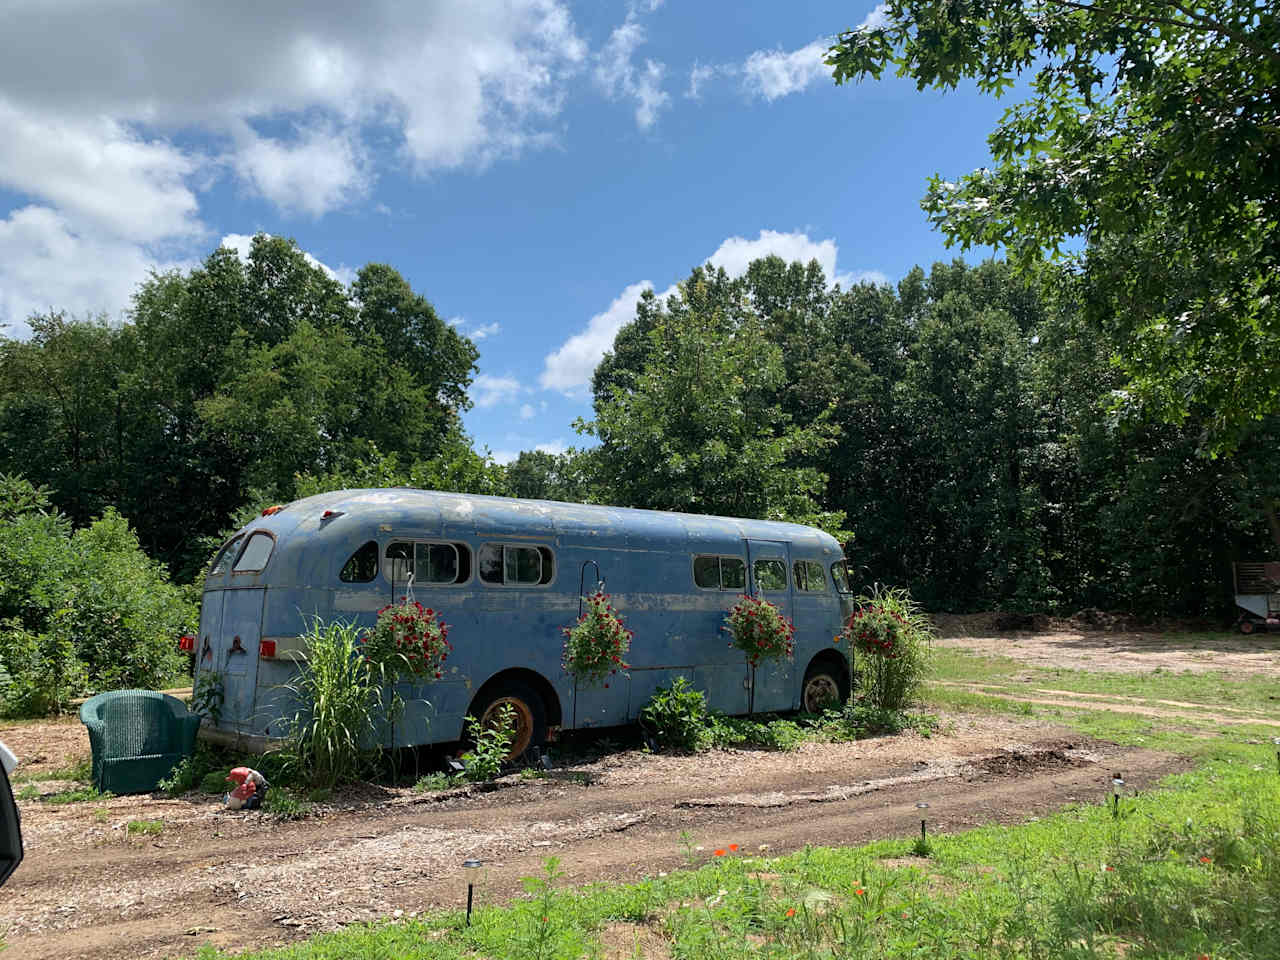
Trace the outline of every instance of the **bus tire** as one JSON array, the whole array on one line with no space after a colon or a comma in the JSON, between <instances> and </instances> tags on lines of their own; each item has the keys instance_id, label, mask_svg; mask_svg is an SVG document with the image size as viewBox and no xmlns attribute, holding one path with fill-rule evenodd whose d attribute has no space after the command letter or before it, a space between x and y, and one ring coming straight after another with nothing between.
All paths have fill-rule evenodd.
<instances>
[{"instance_id":1,"label":"bus tire","mask_svg":"<svg viewBox=\"0 0 1280 960\"><path fill-rule=\"evenodd\" d=\"M849 695L849 682L846 670L832 658L823 657L811 663L806 672L801 691L800 706L802 711L808 713L819 713L825 708L838 707L846 701Z\"/></svg>"},{"instance_id":2,"label":"bus tire","mask_svg":"<svg viewBox=\"0 0 1280 960\"><path fill-rule=\"evenodd\" d=\"M473 705L472 716L476 716L484 727L494 725L503 706L510 706L515 712L515 734L510 751L505 759L509 762L524 754L530 747L544 745L546 738L546 708L541 696L521 682L507 681Z\"/></svg>"},{"instance_id":3,"label":"bus tire","mask_svg":"<svg viewBox=\"0 0 1280 960\"><path fill-rule=\"evenodd\" d=\"M1249 635L1255 633L1255 625L1252 620L1244 619L1239 622L1239 629L1242 634Z\"/></svg>"}]
</instances>

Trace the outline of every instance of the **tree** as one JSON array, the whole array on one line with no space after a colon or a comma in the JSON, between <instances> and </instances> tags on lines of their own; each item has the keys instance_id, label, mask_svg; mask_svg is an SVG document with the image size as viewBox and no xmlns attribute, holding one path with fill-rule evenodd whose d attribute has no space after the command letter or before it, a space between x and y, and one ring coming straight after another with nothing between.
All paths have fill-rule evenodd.
<instances>
[{"instance_id":1,"label":"tree","mask_svg":"<svg viewBox=\"0 0 1280 960\"><path fill-rule=\"evenodd\" d=\"M1173 423L1190 416L1203 423L1206 451L1230 451L1280 405L1280 48L1280 15L1274 7L1248 0L1078 0L887 0L879 26L842 32L827 57L837 83L881 75L887 66L915 80L919 88L953 89L968 77L983 91L1000 95L1029 73L1031 97L1009 109L988 140L995 164L952 181L934 177L921 204L951 243L1003 246L1021 266L1033 263L1052 250L1084 284L1081 306L1092 327L1108 334L1127 377L1116 401L1138 403Z\"/></svg>"},{"instance_id":2,"label":"tree","mask_svg":"<svg viewBox=\"0 0 1280 960\"><path fill-rule=\"evenodd\" d=\"M707 284L684 285L648 330L647 362L628 387L611 385L608 398L597 402L594 421L577 424L580 431L600 438L600 447L592 453L596 480L612 502L639 507L812 523L840 534L843 516L820 506L826 478L814 468L796 465L831 444L836 433L826 414L803 426L792 423L775 398L786 380L780 347L768 340L763 322L746 302L733 302L731 310L698 307L709 300Z\"/></svg>"}]
</instances>

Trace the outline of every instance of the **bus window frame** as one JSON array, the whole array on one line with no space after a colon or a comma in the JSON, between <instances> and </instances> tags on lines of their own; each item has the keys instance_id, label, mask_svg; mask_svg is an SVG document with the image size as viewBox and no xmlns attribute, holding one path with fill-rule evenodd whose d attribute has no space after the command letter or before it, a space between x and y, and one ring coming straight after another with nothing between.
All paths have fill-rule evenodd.
<instances>
[{"instance_id":1,"label":"bus window frame","mask_svg":"<svg viewBox=\"0 0 1280 960\"><path fill-rule=\"evenodd\" d=\"M413 584L414 589L444 589L469 586L473 580L478 580L478 564L475 559L478 552L469 542L458 540L411 539L400 537L386 542L385 546L381 549L381 569L379 575L389 583L403 585L408 579L392 579L391 574L393 559L388 554L393 545L408 544L413 547L413 557L415 569ZM455 551L455 561L457 570L461 568L460 555L457 548L459 544L465 546L471 554L470 569L467 579L450 581L417 581L416 576L417 544L425 544L435 546L451 546Z\"/></svg>"},{"instance_id":2,"label":"bus window frame","mask_svg":"<svg viewBox=\"0 0 1280 960\"><path fill-rule=\"evenodd\" d=\"M690 559L690 572L691 582L696 590L721 592L730 591L744 591L747 586L749 571L746 558L741 556L716 553L718 554L691 554ZM713 558L717 560L717 569L718 581L716 586L705 587L697 583L695 562L701 558ZM737 561L742 567L743 584L739 587L724 587L723 564L725 560Z\"/></svg>"},{"instance_id":3,"label":"bus window frame","mask_svg":"<svg viewBox=\"0 0 1280 960\"><path fill-rule=\"evenodd\" d=\"M269 530L259 529L246 533L244 542L237 554L236 558L231 567L231 576L257 576L262 574L269 565L278 545L277 536ZM253 569L237 570L236 568L252 540L260 534L269 537L272 542L271 549L261 567Z\"/></svg>"},{"instance_id":4,"label":"bus window frame","mask_svg":"<svg viewBox=\"0 0 1280 960\"><path fill-rule=\"evenodd\" d=\"M474 550L473 572L476 582L486 588L503 589L548 589L554 585L559 573L559 563L554 549L550 543L542 542L528 542L489 540L483 540ZM533 550L538 555L539 565L539 581L510 583L505 581L506 564L505 551L507 547L519 547ZM486 546L497 546L503 549L502 558L503 582L499 583L492 582L480 576L480 551ZM552 567L552 577L546 582L541 582L544 560L542 553L543 548L551 555Z\"/></svg>"}]
</instances>

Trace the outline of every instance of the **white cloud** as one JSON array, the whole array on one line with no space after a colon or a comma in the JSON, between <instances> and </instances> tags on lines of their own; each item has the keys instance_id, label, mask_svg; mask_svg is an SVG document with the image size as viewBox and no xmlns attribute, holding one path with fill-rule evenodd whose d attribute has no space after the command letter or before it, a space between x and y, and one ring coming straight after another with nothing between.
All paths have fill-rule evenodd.
<instances>
[{"instance_id":1,"label":"white cloud","mask_svg":"<svg viewBox=\"0 0 1280 960\"><path fill-rule=\"evenodd\" d=\"M34 313L64 310L76 318L105 311L112 316L125 308L137 284L148 276L150 271L189 266L185 263L161 262L146 255L139 246L89 232L76 232L63 215L47 207L31 205L14 211L0 222L0 328L7 336L26 336L30 330L25 321Z\"/></svg>"},{"instance_id":2,"label":"white cloud","mask_svg":"<svg viewBox=\"0 0 1280 960\"><path fill-rule=\"evenodd\" d=\"M696 62L690 71L689 86L685 95L689 99L700 99L702 87L718 73L721 69L713 65L704 65Z\"/></svg>"},{"instance_id":3,"label":"white cloud","mask_svg":"<svg viewBox=\"0 0 1280 960\"><path fill-rule=\"evenodd\" d=\"M521 383L513 377L497 377L486 374L479 374L473 382L470 393L476 407L480 409L487 409L502 403L515 401L521 390Z\"/></svg>"},{"instance_id":4,"label":"white cloud","mask_svg":"<svg viewBox=\"0 0 1280 960\"><path fill-rule=\"evenodd\" d=\"M585 387L604 354L611 349L618 331L635 317L636 306L643 292L654 287L647 280L627 286L605 311L592 317L585 329L569 338L560 348L545 357L540 383L543 388L559 390L571 395ZM734 277L743 275L752 261L774 254L789 262L817 260L829 281L847 287L858 282L889 282L882 272L871 270L852 274L839 272L837 264L838 248L834 239L812 240L803 232L784 233L771 230L762 230L754 240L736 236L727 238L705 261ZM674 285L657 295L662 301L678 291Z\"/></svg>"},{"instance_id":5,"label":"white cloud","mask_svg":"<svg viewBox=\"0 0 1280 960\"><path fill-rule=\"evenodd\" d=\"M536 451L558 456L566 452L568 448L567 444L562 440L558 439L549 443L536 444L535 449Z\"/></svg>"},{"instance_id":6,"label":"white cloud","mask_svg":"<svg viewBox=\"0 0 1280 960\"><path fill-rule=\"evenodd\" d=\"M745 88L749 95L762 97L770 102L785 96L803 91L816 81L830 81L832 69L823 62L832 40L820 38L800 48L789 52L777 49L771 51L759 50L749 55L742 67ZM859 25L858 29L865 30L882 28L888 24L887 6L882 3L873 8ZM696 86L691 76L691 96L696 96Z\"/></svg>"},{"instance_id":7,"label":"white cloud","mask_svg":"<svg viewBox=\"0 0 1280 960\"><path fill-rule=\"evenodd\" d=\"M518 458L520 451L505 449L503 450L491 451L490 456L494 461L500 465L509 465Z\"/></svg>"},{"instance_id":8,"label":"white cloud","mask_svg":"<svg viewBox=\"0 0 1280 960\"><path fill-rule=\"evenodd\" d=\"M525 403L520 407L519 416L521 420L529 420L535 417L537 412L531 404Z\"/></svg>"},{"instance_id":9,"label":"white cloud","mask_svg":"<svg viewBox=\"0 0 1280 960\"><path fill-rule=\"evenodd\" d=\"M481 340L499 333L501 329L500 323L496 322L481 326L466 334L471 340Z\"/></svg>"},{"instance_id":10,"label":"white cloud","mask_svg":"<svg viewBox=\"0 0 1280 960\"><path fill-rule=\"evenodd\" d=\"M317 218L331 210L342 207L366 193L372 182L369 155L352 130L339 130L331 125L323 123L297 131L297 138L291 142L258 136L246 123L237 135L237 150L231 161L240 176L265 198L283 211L298 212Z\"/></svg>"},{"instance_id":11,"label":"white cloud","mask_svg":"<svg viewBox=\"0 0 1280 960\"><path fill-rule=\"evenodd\" d=\"M596 57L594 74L596 81L606 95L612 99L628 98L636 102L635 118L638 127L644 131L653 126L660 112L670 106L670 95L661 88L667 67L661 62L647 59L639 67L632 60L637 48L644 42L646 34L633 7L628 13L623 23L612 32L608 41ZM650 5L650 12L658 5Z\"/></svg>"},{"instance_id":12,"label":"white cloud","mask_svg":"<svg viewBox=\"0 0 1280 960\"><path fill-rule=\"evenodd\" d=\"M203 161L195 154L186 154L163 140L143 138L118 121L104 117L42 116L0 98L0 185L56 208L80 227L142 243L168 237L201 235L195 194L185 181L200 169Z\"/></svg>"},{"instance_id":13,"label":"white cloud","mask_svg":"<svg viewBox=\"0 0 1280 960\"><path fill-rule=\"evenodd\" d=\"M306 251L302 251L305 261L344 285L348 285L355 279L356 271L349 267L342 265L335 269L324 263ZM227 234L219 241L219 246L226 247L236 251L241 260L247 262L251 251L253 236L242 234Z\"/></svg>"},{"instance_id":14,"label":"white cloud","mask_svg":"<svg viewBox=\"0 0 1280 960\"><path fill-rule=\"evenodd\" d=\"M783 233L771 230L761 230L760 234L754 241L738 236L728 237L706 260L717 267L721 267L732 276L743 275L751 261L775 254L788 262L799 261L805 263L816 258L829 279L836 276L837 245L833 239L814 241L802 232Z\"/></svg>"},{"instance_id":15,"label":"white cloud","mask_svg":"<svg viewBox=\"0 0 1280 960\"><path fill-rule=\"evenodd\" d=\"M863 30L870 30L881 29L889 25L888 8L886 4L880 3L873 10L869 12L860 24L858 29Z\"/></svg>"},{"instance_id":16,"label":"white cloud","mask_svg":"<svg viewBox=\"0 0 1280 960\"><path fill-rule=\"evenodd\" d=\"M34 230L32 208L44 211L43 234L56 249L89 244L118 266L150 264L192 254L210 233L201 216L199 197L227 172L286 213L316 218L365 196L377 175L374 152L423 175L464 166L474 168L551 141L571 81L582 69L588 53L564 0L469 0L467 4L405 3L400 0L365 0L358 12L340 0L276 0L270 3L206 3L195 0L0 3L0 132L0 187L19 196L0 216L9 232ZM4 268L7 285L0 322L14 319L13 304L57 302L72 282L60 274L42 272L40 263L53 269L57 258L31 255ZM76 308L119 310L119 289L146 277L144 272L108 275L108 284L76 283ZM637 74L634 93L647 117L659 107L643 105L651 80ZM100 272L86 262L80 270L87 278Z\"/></svg>"},{"instance_id":17,"label":"white cloud","mask_svg":"<svg viewBox=\"0 0 1280 960\"><path fill-rule=\"evenodd\" d=\"M545 358L543 371L539 382L542 387L569 393L586 386L590 381L591 375L605 352L611 348L618 330L626 323L634 319L636 306L642 293L653 288L649 281L641 281L625 288L606 310L592 317L583 331L571 337L556 351Z\"/></svg>"},{"instance_id":18,"label":"white cloud","mask_svg":"<svg viewBox=\"0 0 1280 960\"><path fill-rule=\"evenodd\" d=\"M822 62L830 43L826 40L817 40L797 50L789 52L779 50L753 52L743 65L745 87L750 94L760 96L769 101L802 91L820 78L830 76L830 69Z\"/></svg>"}]
</instances>

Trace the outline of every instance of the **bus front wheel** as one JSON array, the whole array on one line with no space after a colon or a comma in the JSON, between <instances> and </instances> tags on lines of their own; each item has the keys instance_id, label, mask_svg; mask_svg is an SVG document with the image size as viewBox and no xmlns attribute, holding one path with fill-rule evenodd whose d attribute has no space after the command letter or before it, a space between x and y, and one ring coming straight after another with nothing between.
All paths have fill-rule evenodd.
<instances>
[{"instance_id":1,"label":"bus front wheel","mask_svg":"<svg viewBox=\"0 0 1280 960\"><path fill-rule=\"evenodd\" d=\"M497 726L504 707L512 709L514 726L512 745L505 759L509 762L522 755L532 746L540 746L545 742L546 734L545 706L537 693L520 683L510 683L493 692L472 715L478 716L484 729Z\"/></svg>"}]
</instances>

